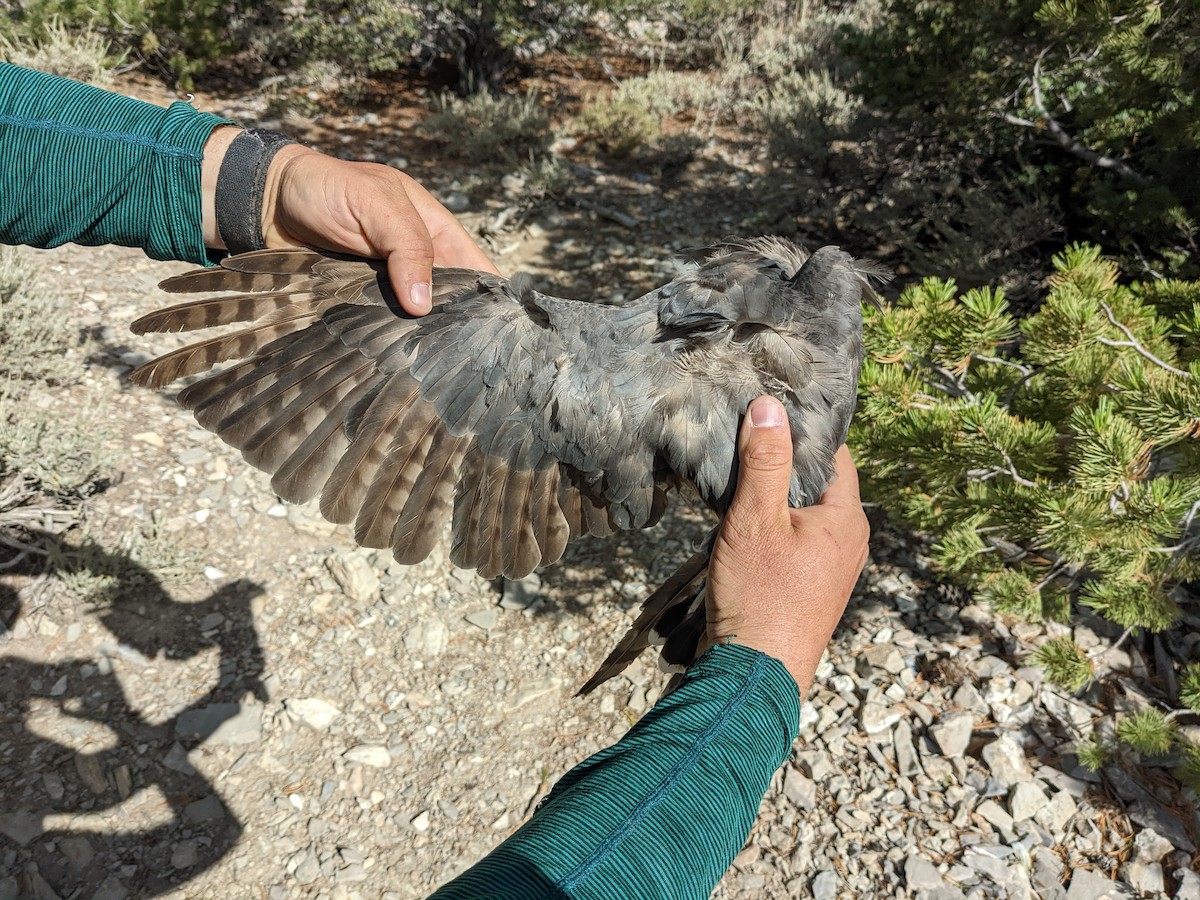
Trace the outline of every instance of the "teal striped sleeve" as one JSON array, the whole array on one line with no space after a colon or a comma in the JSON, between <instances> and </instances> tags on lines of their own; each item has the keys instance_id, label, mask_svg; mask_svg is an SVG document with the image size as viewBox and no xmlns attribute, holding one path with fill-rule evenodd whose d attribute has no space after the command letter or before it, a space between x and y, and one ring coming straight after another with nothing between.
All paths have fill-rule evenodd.
<instances>
[{"instance_id":1,"label":"teal striped sleeve","mask_svg":"<svg viewBox=\"0 0 1200 900\"><path fill-rule=\"evenodd\" d=\"M796 683L778 660L748 648L730 644L715 647L690 668L681 687L658 703L621 741L586 760L560 780L531 819L483 860L435 893L435 900L474 898L629 900L707 898L746 839L772 775L787 757L799 726L799 695Z\"/></svg>"},{"instance_id":2,"label":"teal striped sleeve","mask_svg":"<svg viewBox=\"0 0 1200 900\"><path fill-rule=\"evenodd\" d=\"M151 258L207 262L202 230L200 174L203 145L214 128L231 120L198 111L180 101L165 109L87 85L0 62L0 242L48 248L71 242L92 245L113 243L142 248Z\"/></svg>"}]
</instances>

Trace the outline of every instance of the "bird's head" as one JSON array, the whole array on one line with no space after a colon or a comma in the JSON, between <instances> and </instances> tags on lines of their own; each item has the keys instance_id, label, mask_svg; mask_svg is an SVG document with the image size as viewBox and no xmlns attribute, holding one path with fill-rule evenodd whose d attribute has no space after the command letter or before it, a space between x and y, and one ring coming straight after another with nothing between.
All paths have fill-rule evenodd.
<instances>
[{"instance_id":1,"label":"bird's head","mask_svg":"<svg viewBox=\"0 0 1200 900\"><path fill-rule=\"evenodd\" d=\"M875 263L858 260L836 246L825 246L809 255L789 241L773 236L726 243L707 251L701 265L659 290L659 320L663 339L683 338L689 344L740 337L766 329L792 330L806 320L836 316L859 322L859 305L864 299L879 304L872 282L887 282L891 273Z\"/></svg>"}]
</instances>

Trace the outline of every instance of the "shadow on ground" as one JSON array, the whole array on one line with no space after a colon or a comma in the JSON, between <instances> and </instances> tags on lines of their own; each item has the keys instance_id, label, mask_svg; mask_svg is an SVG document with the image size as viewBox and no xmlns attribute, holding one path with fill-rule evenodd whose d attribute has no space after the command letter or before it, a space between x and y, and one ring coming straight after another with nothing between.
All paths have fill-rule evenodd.
<instances>
[{"instance_id":1,"label":"shadow on ground","mask_svg":"<svg viewBox=\"0 0 1200 900\"><path fill-rule=\"evenodd\" d=\"M202 745L222 723L234 716L248 691L263 700L263 656L251 616L251 600L263 591L253 582L237 580L196 603L175 602L152 574L132 560L90 545L81 556L99 571L118 574L99 617L112 636L111 653L42 663L20 656L17 642L0 644L0 897L69 897L156 896L180 886L219 861L235 844L243 829L217 788L188 764L186 753ZM142 666L153 663L154 656L187 660L214 647L219 655L218 681L179 712L156 724L149 720L113 669L114 658ZM0 585L0 622L12 627L29 601L12 583L39 574L33 564L8 568ZM114 817L124 825L112 831ZM202 622L219 624L202 631Z\"/></svg>"}]
</instances>

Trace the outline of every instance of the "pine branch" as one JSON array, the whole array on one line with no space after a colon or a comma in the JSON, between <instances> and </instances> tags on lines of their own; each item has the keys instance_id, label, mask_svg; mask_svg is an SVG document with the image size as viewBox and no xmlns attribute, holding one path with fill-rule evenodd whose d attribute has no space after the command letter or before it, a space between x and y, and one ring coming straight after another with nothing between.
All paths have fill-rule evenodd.
<instances>
[{"instance_id":1,"label":"pine branch","mask_svg":"<svg viewBox=\"0 0 1200 900\"><path fill-rule=\"evenodd\" d=\"M1127 337L1129 341L1114 341L1108 338L1098 337L1097 341L1108 346L1117 347L1130 347L1147 359L1162 368L1178 376L1189 379L1192 377L1190 373L1171 366L1153 354L1140 344L1129 329L1117 320L1109 306L1102 301L1097 301L1111 323Z\"/></svg>"},{"instance_id":2,"label":"pine branch","mask_svg":"<svg viewBox=\"0 0 1200 900\"><path fill-rule=\"evenodd\" d=\"M1026 371L1022 376L1008 391L1002 404L1005 409L1010 409L1013 401L1016 395L1017 391L1045 367L1035 366Z\"/></svg>"},{"instance_id":3,"label":"pine branch","mask_svg":"<svg viewBox=\"0 0 1200 900\"><path fill-rule=\"evenodd\" d=\"M1067 152L1092 166L1116 172L1140 188L1153 187L1153 180L1141 174L1120 159L1104 155L1088 147L1069 133L1063 125L1051 115L1045 104L1040 83L1041 63L1049 48L1045 48L1038 56L1034 64L1031 83L1033 104L1040 117L1040 122L1005 113L1004 120L1012 124L1028 128L1037 128L1043 125L1055 142Z\"/></svg>"},{"instance_id":4,"label":"pine branch","mask_svg":"<svg viewBox=\"0 0 1200 900\"><path fill-rule=\"evenodd\" d=\"M1019 474L1011 457L1003 448L993 445L996 450L1001 454L1008 467L1009 473L1015 482L1024 487L1028 487L1032 488L1037 486L1035 482L1025 478Z\"/></svg>"},{"instance_id":5,"label":"pine branch","mask_svg":"<svg viewBox=\"0 0 1200 900\"><path fill-rule=\"evenodd\" d=\"M952 396L971 400L975 399L974 394L966 387L965 380L966 369L961 375L956 376L953 372L942 366L932 366L933 371L945 378L945 383L938 386Z\"/></svg>"},{"instance_id":6,"label":"pine branch","mask_svg":"<svg viewBox=\"0 0 1200 900\"><path fill-rule=\"evenodd\" d=\"M1016 369L1026 376L1031 375L1034 371L1032 368L1003 358L974 353L973 358L983 362L998 364L1010 367Z\"/></svg>"},{"instance_id":7,"label":"pine branch","mask_svg":"<svg viewBox=\"0 0 1200 900\"><path fill-rule=\"evenodd\" d=\"M1194 535L1188 536L1193 523L1200 512L1200 501L1196 501L1184 518L1180 531L1181 541L1173 546L1157 548L1150 548L1150 552L1176 555L1182 557L1200 548L1200 532Z\"/></svg>"},{"instance_id":8,"label":"pine branch","mask_svg":"<svg viewBox=\"0 0 1200 900\"><path fill-rule=\"evenodd\" d=\"M1033 590L1039 592L1058 576L1061 573L1067 570L1072 564L1067 561L1060 561L1052 567L1048 574L1034 586Z\"/></svg>"}]
</instances>

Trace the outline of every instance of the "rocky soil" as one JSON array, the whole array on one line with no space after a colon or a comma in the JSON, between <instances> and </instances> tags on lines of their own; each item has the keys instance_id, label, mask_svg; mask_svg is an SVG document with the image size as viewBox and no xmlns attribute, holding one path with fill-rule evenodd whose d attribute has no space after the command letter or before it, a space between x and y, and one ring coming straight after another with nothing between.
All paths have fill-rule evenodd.
<instances>
[{"instance_id":1,"label":"rocky soil","mask_svg":"<svg viewBox=\"0 0 1200 900\"><path fill-rule=\"evenodd\" d=\"M0 641L0 898L120 898L125 897L418 898L472 863L522 823L555 780L590 753L614 741L653 703L664 681L648 658L583 700L573 694L625 628L639 599L681 561L706 528L702 514L684 507L651 532L574 547L562 564L518 584L492 583L450 566L441 550L420 566L400 567L383 554L355 550L349 532L325 524L313 509L282 506L259 474L161 395L130 387L121 379L132 365L178 340L132 338L127 322L166 300L153 285L184 266L154 263L133 250L64 248L40 256L47 301L88 336L86 375L79 385L42 396L38 402L66 419L91 413L102 423L96 438L119 455L120 478L92 502L84 544L89 562L73 581L0 572L0 588L21 611ZM1153 896L1200 898L1197 847L1200 819L1154 766L1088 772L1074 758L1075 745L1111 719L1114 703L1097 688L1077 697L1048 682L1025 661L1047 628L1002 620L938 583L919 547L882 527L873 539L873 554L808 700L793 757L776 778L748 841L713 897L1091 898ZM459 211L507 271L528 267L564 285L588 285L600 299L628 295L673 272L671 252L726 233L733 219L681 213L671 196L680 187L628 174L580 171L581 189L602 206L638 215L643 227L633 231L585 207L543 208L514 229L504 187L482 198L465 194L457 173L414 156L404 163ZM1094 653L1098 674L1144 680L1148 660L1093 622L1076 627L1075 638ZM324 147L355 156L395 157L386 138ZM90 602L86 588L106 579L108 603ZM231 107L246 122L262 112L247 100ZM726 149L708 149L714 167Z\"/></svg>"}]
</instances>

